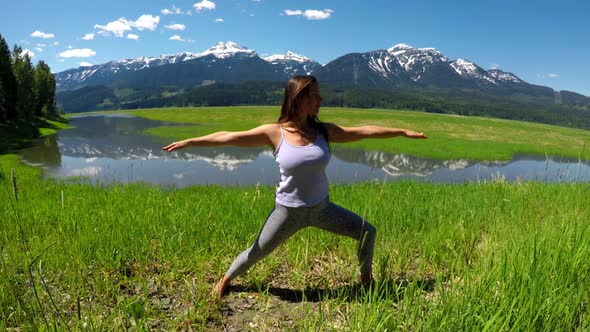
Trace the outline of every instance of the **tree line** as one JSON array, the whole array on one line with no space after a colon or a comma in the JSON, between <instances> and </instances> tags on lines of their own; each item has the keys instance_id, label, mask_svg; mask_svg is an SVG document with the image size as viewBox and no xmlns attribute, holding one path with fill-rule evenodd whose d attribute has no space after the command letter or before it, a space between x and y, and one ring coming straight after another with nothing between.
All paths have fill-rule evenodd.
<instances>
[{"instance_id":1,"label":"tree line","mask_svg":"<svg viewBox=\"0 0 590 332\"><path fill-rule=\"evenodd\" d=\"M30 126L35 124L38 119L51 119L59 116L55 100L56 87L55 78L47 64L43 61L39 61L35 67L32 62L30 56L19 46L15 45L11 52L4 38L0 35L0 123Z\"/></svg>"}]
</instances>

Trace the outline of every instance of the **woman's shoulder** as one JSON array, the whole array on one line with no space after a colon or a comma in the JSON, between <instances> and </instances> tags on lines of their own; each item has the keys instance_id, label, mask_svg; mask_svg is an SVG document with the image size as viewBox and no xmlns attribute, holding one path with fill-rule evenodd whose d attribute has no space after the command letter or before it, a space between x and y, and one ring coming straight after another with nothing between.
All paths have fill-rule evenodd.
<instances>
[{"instance_id":1,"label":"woman's shoulder","mask_svg":"<svg viewBox=\"0 0 590 332\"><path fill-rule=\"evenodd\" d=\"M255 129L264 131L269 133L273 133L281 131L280 130L280 125L276 123L269 123L267 124L263 124L255 128Z\"/></svg>"}]
</instances>

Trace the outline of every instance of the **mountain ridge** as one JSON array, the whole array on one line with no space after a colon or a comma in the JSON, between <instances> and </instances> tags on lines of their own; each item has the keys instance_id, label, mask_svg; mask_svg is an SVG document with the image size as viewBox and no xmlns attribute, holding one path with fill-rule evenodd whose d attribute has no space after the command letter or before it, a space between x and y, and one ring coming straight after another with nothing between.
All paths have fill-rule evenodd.
<instances>
[{"instance_id":1,"label":"mountain ridge","mask_svg":"<svg viewBox=\"0 0 590 332\"><path fill-rule=\"evenodd\" d=\"M346 86L373 87L389 89L407 86L423 86L467 88L478 88L490 91L512 89L519 93L554 95L561 91L547 87L541 92L532 90L540 86L527 83L515 74L497 69L485 70L474 62L460 58L451 60L435 48L418 48L402 43L383 49L366 52L348 53L322 65L306 56L290 52L262 57L254 50L231 41L226 43L219 42L201 53L183 52L175 54L166 54L155 57L143 57L110 61L106 63L85 67L72 68L56 74L57 91L73 90L88 85L110 85L129 72L138 72L163 66L178 65L189 62L201 62L203 68L208 67L220 71L230 71L238 66L240 61L257 58L271 65L267 66L261 62L249 70L260 70L262 79L283 81L294 75L301 74L307 75L314 74L323 82ZM191 86L195 86L217 82L237 82L247 80L229 75L221 75L200 68ZM226 68L211 65L218 61L226 61ZM584 95L578 94L575 100L583 100Z\"/></svg>"}]
</instances>

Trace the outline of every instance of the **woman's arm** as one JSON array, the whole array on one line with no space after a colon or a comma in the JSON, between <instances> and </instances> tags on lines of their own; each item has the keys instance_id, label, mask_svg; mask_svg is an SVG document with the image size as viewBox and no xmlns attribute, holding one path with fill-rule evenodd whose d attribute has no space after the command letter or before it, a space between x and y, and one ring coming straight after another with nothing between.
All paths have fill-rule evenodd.
<instances>
[{"instance_id":1,"label":"woman's arm","mask_svg":"<svg viewBox=\"0 0 590 332\"><path fill-rule=\"evenodd\" d=\"M422 133L415 132L411 130L399 128L392 128L372 125L356 127L343 127L330 123L326 123L330 141L338 143L344 143L356 141L367 138L390 138L400 136L416 139L425 139L428 137Z\"/></svg>"},{"instance_id":2,"label":"woman's arm","mask_svg":"<svg viewBox=\"0 0 590 332\"><path fill-rule=\"evenodd\" d=\"M246 131L234 132L222 131L203 136L188 139L171 143L162 149L168 152L191 146L199 147L212 146L229 145L245 147L266 146L264 145L274 146L272 137L277 128L276 124L266 124Z\"/></svg>"}]
</instances>

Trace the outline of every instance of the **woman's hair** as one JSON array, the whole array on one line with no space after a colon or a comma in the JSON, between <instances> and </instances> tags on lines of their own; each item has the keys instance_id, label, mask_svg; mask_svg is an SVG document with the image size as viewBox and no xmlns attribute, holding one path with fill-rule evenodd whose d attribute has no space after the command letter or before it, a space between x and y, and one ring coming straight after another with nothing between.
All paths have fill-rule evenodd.
<instances>
[{"instance_id":1,"label":"woman's hair","mask_svg":"<svg viewBox=\"0 0 590 332\"><path fill-rule=\"evenodd\" d=\"M298 75L292 77L287 83L284 92L284 97L280 116L278 120L279 124L287 122L296 119L298 110L303 98L309 97L311 86L318 83L317 79L313 76L309 75L309 76ZM316 129L328 142L328 132L323 122L320 121L316 115L312 116L308 114L308 119L313 128Z\"/></svg>"}]
</instances>

